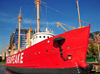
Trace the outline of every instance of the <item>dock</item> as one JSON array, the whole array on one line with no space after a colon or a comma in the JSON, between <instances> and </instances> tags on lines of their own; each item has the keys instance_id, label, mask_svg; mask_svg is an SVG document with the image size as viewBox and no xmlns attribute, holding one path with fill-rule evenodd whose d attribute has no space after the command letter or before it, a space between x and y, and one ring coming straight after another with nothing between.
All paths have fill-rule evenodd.
<instances>
[{"instance_id":1,"label":"dock","mask_svg":"<svg viewBox=\"0 0 100 74\"><path fill-rule=\"evenodd\" d=\"M88 64L92 64L93 66L93 70L92 68L91 73L100 73L100 63L96 62L88 62Z\"/></svg>"}]
</instances>

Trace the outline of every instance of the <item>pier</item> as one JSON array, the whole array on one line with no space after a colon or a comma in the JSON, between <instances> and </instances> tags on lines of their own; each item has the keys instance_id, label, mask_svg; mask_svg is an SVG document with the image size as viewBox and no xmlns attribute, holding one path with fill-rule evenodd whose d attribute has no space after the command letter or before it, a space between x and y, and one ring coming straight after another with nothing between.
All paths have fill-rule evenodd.
<instances>
[{"instance_id":1,"label":"pier","mask_svg":"<svg viewBox=\"0 0 100 74\"><path fill-rule=\"evenodd\" d=\"M87 62L88 64L92 64L93 66L92 70L90 70L92 71L87 74L96 74L100 73L100 63L96 62ZM86 74L88 73L83 73Z\"/></svg>"}]
</instances>

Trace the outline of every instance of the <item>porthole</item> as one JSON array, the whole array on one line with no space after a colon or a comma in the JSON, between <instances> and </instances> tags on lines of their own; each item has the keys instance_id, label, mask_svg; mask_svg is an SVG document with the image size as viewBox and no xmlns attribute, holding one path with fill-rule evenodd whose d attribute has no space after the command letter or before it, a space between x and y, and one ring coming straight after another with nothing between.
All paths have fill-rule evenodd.
<instances>
[{"instance_id":1,"label":"porthole","mask_svg":"<svg viewBox=\"0 0 100 74\"><path fill-rule=\"evenodd\" d=\"M38 37L41 38L41 36Z\"/></svg>"},{"instance_id":2,"label":"porthole","mask_svg":"<svg viewBox=\"0 0 100 74\"><path fill-rule=\"evenodd\" d=\"M42 37L45 38L45 36Z\"/></svg>"},{"instance_id":3,"label":"porthole","mask_svg":"<svg viewBox=\"0 0 100 74\"><path fill-rule=\"evenodd\" d=\"M49 36L46 37L49 38Z\"/></svg>"},{"instance_id":4,"label":"porthole","mask_svg":"<svg viewBox=\"0 0 100 74\"><path fill-rule=\"evenodd\" d=\"M49 43L51 41L48 40L47 42Z\"/></svg>"},{"instance_id":5,"label":"porthole","mask_svg":"<svg viewBox=\"0 0 100 74\"><path fill-rule=\"evenodd\" d=\"M48 50L45 51L48 52Z\"/></svg>"},{"instance_id":6,"label":"porthole","mask_svg":"<svg viewBox=\"0 0 100 74\"><path fill-rule=\"evenodd\" d=\"M69 49L71 47L68 46L67 48Z\"/></svg>"},{"instance_id":7,"label":"porthole","mask_svg":"<svg viewBox=\"0 0 100 74\"><path fill-rule=\"evenodd\" d=\"M54 51L54 49L51 50Z\"/></svg>"}]
</instances>

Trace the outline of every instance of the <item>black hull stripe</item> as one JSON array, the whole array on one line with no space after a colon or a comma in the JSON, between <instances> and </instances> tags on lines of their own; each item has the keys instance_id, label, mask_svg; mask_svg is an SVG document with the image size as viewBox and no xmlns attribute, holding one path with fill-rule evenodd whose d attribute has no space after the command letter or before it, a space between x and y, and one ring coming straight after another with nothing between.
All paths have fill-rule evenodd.
<instances>
[{"instance_id":1,"label":"black hull stripe","mask_svg":"<svg viewBox=\"0 0 100 74\"><path fill-rule=\"evenodd\" d=\"M6 66L6 70L7 69L14 72L25 74L82 74L82 71L80 67L68 68L26 68L12 67Z\"/></svg>"}]
</instances>

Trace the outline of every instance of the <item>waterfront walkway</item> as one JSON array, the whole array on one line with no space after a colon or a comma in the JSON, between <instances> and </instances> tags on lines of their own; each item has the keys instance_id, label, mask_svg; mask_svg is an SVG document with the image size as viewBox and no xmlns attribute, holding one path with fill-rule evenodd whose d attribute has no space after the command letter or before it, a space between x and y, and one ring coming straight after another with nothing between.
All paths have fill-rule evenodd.
<instances>
[{"instance_id":1,"label":"waterfront walkway","mask_svg":"<svg viewBox=\"0 0 100 74\"><path fill-rule=\"evenodd\" d=\"M93 70L93 72L97 72L98 73L99 72L100 74L100 63L96 62L87 62L88 64L92 64L93 66L92 72Z\"/></svg>"}]
</instances>

